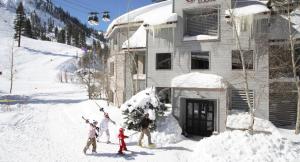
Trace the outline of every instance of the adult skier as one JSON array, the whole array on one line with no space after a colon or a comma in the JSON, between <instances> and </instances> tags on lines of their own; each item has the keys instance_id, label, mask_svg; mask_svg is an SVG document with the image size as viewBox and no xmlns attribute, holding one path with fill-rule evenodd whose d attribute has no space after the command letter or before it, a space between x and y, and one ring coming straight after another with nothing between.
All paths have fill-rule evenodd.
<instances>
[{"instance_id":1,"label":"adult skier","mask_svg":"<svg viewBox=\"0 0 300 162\"><path fill-rule=\"evenodd\" d=\"M98 124L98 122L94 120L91 124L88 119L83 118L86 122L86 123L90 125L90 127L88 135L88 139L86 145L83 150L83 153L86 154L86 152L89 148L91 144L92 146L92 153L97 153L96 150L96 142L97 132L96 132L98 128L96 125Z\"/></svg>"},{"instance_id":2,"label":"adult skier","mask_svg":"<svg viewBox=\"0 0 300 162\"><path fill-rule=\"evenodd\" d=\"M98 138L100 138L104 132L106 132L107 140L107 144L111 143L110 140L109 126L109 122L113 123L114 124L116 123L112 120L110 118L108 114L108 113L105 112L104 115L104 117L100 123L100 127L99 134Z\"/></svg>"},{"instance_id":3,"label":"adult skier","mask_svg":"<svg viewBox=\"0 0 300 162\"><path fill-rule=\"evenodd\" d=\"M151 136L149 128L148 128L151 122L153 122L149 119L149 115L147 112L144 117L141 121L140 123L141 131L140 137L138 143L139 146L142 146L142 140L144 136L144 134L146 134L148 138L148 146L152 146L154 145L151 141Z\"/></svg>"}]
</instances>

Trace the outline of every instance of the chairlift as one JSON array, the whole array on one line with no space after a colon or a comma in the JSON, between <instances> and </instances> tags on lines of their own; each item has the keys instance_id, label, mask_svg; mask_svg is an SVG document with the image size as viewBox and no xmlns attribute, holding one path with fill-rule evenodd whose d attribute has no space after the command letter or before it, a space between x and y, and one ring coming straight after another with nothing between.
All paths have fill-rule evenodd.
<instances>
[{"instance_id":1,"label":"chairlift","mask_svg":"<svg viewBox=\"0 0 300 162\"><path fill-rule=\"evenodd\" d=\"M102 19L105 23L106 22L110 21L110 16L108 11L104 11L103 14Z\"/></svg>"},{"instance_id":2,"label":"chairlift","mask_svg":"<svg viewBox=\"0 0 300 162\"><path fill-rule=\"evenodd\" d=\"M91 25L99 25L99 21L98 14L100 13L94 12L90 12L92 13L88 13L90 14L88 18L88 23Z\"/></svg>"}]
</instances>

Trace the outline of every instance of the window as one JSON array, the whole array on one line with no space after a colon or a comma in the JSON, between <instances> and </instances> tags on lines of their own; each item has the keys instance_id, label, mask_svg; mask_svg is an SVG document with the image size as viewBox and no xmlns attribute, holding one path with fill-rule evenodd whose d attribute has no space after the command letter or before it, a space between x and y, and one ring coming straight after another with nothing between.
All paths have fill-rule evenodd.
<instances>
[{"instance_id":1,"label":"window","mask_svg":"<svg viewBox=\"0 0 300 162\"><path fill-rule=\"evenodd\" d=\"M134 56L135 58L135 62L133 64L133 74L145 74L145 55L136 55Z\"/></svg>"},{"instance_id":2,"label":"window","mask_svg":"<svg viewBox=\"0 0 300 162\"><path fill-rule=\"evenodd\" d=\"M156 87L156 92L158 97L160 101L160 102L165 103L171 103L171 88L167 87Z\"/></svg>"},{"instance_id":3,"label":"window","mask_svg":"<svg viewBox=\"0 0 300 162\"><path fill-rule=\"evenodd\" d=\"M185 36L208 35L215 36L219 35L218 34L218 14L219 10L217 6L212 6L212 7L193 10L185 11Z\"/></svg>"},{"instance_id":4,"label":"window","mask_svg":"<svg viewBox=\"0 0 300 162\"><path fill-rule=\"evenodd\" d=\"M232 53L232 69L243 69L242 64L241 58L240 55L240 51L238 50L233 50ZM244 58L246 69L253 69L253 50L242 50L244 55Z\"/></svg>"},{"instance_id":5,"label":"window","mask_svg":"<svg viewBox=\"0 0 300 162\"><path fill-rule=\"evenodd\" d=\"M209 52L191 52L191 69L209 69Z\"/></svg>"},{"instance_id":6,"label":"window","mask_svg":"<svg viewBox=\"0 0 300 162\"><path fill-rule=\"evenodd\" d=\"M156 56L156 69L171 69L171 53L157 53Z\"/></svg>"},{"instance_id":7,"label":"window","mask_svg":"<svg viewBox=\"0 0 300 162\"><path fill-rule=\"evenodd\" d=\"M249 110L249 106L248 106L246 94L244 90L232 90L231 97L231 109L240 110L248 111ZM254 94L253 90L249 90L249 96L251 105L253 106Z\"/></svg>"},{"instance_id":8,"label":"window","mask_svg":"<svg viewBox=\"0 0 300 162\"><path fill-rule=\"evenodd\" d=\"M255 21L255 26L256 30L255 33L263 34L267 34L268 33L269 25L269 19L265 18L261 19L259 19Z\"/></svg>"},{"instance_id":9,"label":"window","mask_svg":"<svg viewBox=\"0 0 300 162\"><path fill-rule=\"evenodd\" d=\"M114 62L111 62L110 65L110 75L113 76L114 74Z\"/></svg>"}]
</instances>

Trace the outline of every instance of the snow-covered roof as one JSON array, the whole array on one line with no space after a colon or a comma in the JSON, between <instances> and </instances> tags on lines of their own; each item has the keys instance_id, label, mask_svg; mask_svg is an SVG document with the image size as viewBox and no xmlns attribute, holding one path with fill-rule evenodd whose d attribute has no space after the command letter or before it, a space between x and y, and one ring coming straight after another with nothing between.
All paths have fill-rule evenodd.
<instances>
[{"instance_id":1,"label":"snow-covered roof","mask_svg":"<svg viewBox=\"0 0 300 162\"><path fill-rule=\"evenodd\" d=\"M216 75L212 74L208 74L196 72L192 72L194 73L190 73L178 76L172 79L171 84L172 87L183 88L226 88L227 86L226 82L224 81L223 77Z\"/></svg>"},{"instance_id":2,"label":"snow-covered roof","mask_svg":"<svg viewBox=\"0 0 300 162\"><path fill-rule=\"evenodd\" d=\"M145 48L146 46L146 31L143 25L141 25L138 29L129 39L129 41L127 40L123 43L122 48Z\"/></svg>"},{"instance_id":3,"label":"snow-covered roof","mask_svg":"<svg viewBox=\"0 0 300 162\"><path fill-rule=\"evenodd\" d=\"M237 17L252 15L266 12L270 12L270 10L266 5L264 2L257 0L250 0L252 1L246 0L240 0L242 1L238 1L234 8L230 10L226 10L225 13L226 15L230 15L230 13L231 11L233 15Z\"/></svg>"},{"instance_id":4,"label":"snow-covered roof","mask_svg":"<svg viewBox=\"0 0 300 162\"><path fill-rule=\"evenodd\" d=\"M129 23L139 22L143 22L144 24L155 25L163 24L169 22L173 21L177 21L177 15L176 13L172 13L172 0L169 0L157 3L156 3L139 8L124 14L113 20L111 24L108 26L107 31L108 34L112 31L115 25Z\"/></svg>"},{"instance_id":5,"label":"snow-covered roof","mask_svg":"<svg viewBox=\"0 0 300 162\"><path fill-rule=\"evenodd\" d=\"M291 21L293 24L294 31L295 30L298 32L295 32L295 37L299 38L300 36L300 9L297 9L291 13Z\"/></svg>"}]
</instances>

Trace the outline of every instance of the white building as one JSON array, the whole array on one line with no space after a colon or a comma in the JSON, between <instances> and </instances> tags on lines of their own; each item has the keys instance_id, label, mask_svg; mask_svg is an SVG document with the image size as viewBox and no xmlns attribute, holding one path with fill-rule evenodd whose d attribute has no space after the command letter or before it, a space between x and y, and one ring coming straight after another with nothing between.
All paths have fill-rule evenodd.
<instances>
[{"instance_id":1,"label":"white building","mask_svg":"<svg viewBox=\"0 0 300 162\"><path fill-rule=\"evenodd\" d=\"M277 22L284 17L275 13L275 7L271 10L272 4L266 1L252 0L235 1L227 0L173 0L149 5L129 12L115 19L107 29L107 36L110 40L111 53L108 61L111 74L111 99L118 106L138 91L151 86L155 87L163 102L172 103L173 113L186 133L207 136L225 130L226 114L230 109L249 110L245 98L243 72L237 42L239 37L240 46L244 53L247 66L248 81L251 103L255 107L257 116L265 119L269 119L276 124L293 124L296 107L294 99L289 97L285 100L289 103L288 111L281 108L282 103L273 100L274 98L283 96L281 92L275 92L273 84L279 81L270 77L270 61L274 52L270 53L278 40L287 39L287 35L281 32L280 36L273 32L282 28L283 21ZM292 91L288 96L295 96ZM232 15L235 23L231 21ZM281 118L286 120L280 122ZM236 33L234 28L236 23Z\"/></svg>"}]
</instances>

